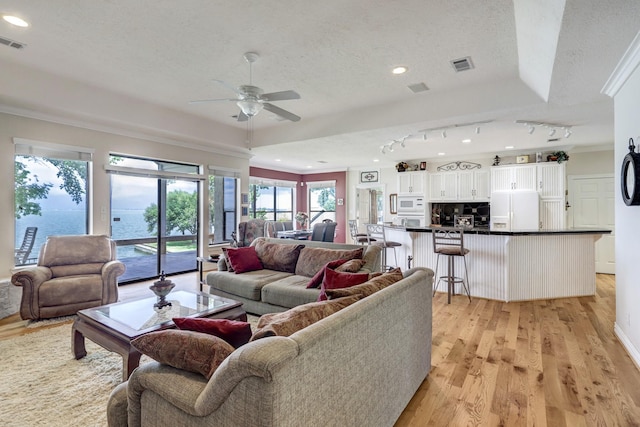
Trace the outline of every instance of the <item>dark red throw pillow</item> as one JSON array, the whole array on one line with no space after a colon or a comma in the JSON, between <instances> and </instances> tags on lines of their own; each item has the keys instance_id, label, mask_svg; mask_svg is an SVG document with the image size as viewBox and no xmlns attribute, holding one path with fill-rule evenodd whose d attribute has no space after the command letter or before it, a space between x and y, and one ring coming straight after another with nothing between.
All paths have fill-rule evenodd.
<instances>
[{"instance_id":1,"label":"dark red throw pillow","mask_svg":"<svg viewBox=\"0 0 640 427\"><path fill-rule=\"evenodd\" d=\"M307 289L312 288L316 288L320 286L323 280L324 276L324 269L328 267L328 268L333 269L340 266L348 261L347 259L340 259L334 260L329 262L322 267L312 278L308 283L306 287Z\"/></svg>"},{"instance_id":2,"label":"dark red throw pillow","mask_svg":"<svg viewBox=\"0 0 640 427\"><path fill-rule=\"evenodd\" d=\"M251 337L252 333L250 324L246 322L223 319L197 318L173 318L172 320L179 329L205 333L211 335L221 338L235 348L237 348L247 343Z\"/></svg>"},{"instance_id":3,"label":"dark red throw pillow","mask_svg":"<svg viewBox=\"0 0 640 427\"><path fill-rule=\"evenodd\" d=\"M328 300L324 290L345 288L361 284L369 280L369 273L352 273L338 272L330 268L325 267L324 272L324 277L321 286L321 291L317 301L321 301Z\"/></svg>"},{"instance_id":4,"label":"dark red throw pillow","mask_svg":"<svg viewBox=\"0 0 640 427\"><path fill-rule=\"evenodd\" d=\"M244 247L232 249L230 248L225 251L227 258L236 274L240 274L246 272L259 270L263 269L263 265L258 256L255 247L251 246L247 247Z\"/></svg>"}]
</instances>

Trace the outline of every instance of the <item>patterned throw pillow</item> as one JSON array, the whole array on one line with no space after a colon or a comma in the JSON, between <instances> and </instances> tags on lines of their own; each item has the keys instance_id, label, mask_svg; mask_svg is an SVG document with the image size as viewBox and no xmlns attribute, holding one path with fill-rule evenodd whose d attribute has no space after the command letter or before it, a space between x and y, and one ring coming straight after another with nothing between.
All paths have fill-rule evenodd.
<instances>
[{"instance_id":1,"label":"patterned throw pillow","mask_svg":"<svg viewBox=\"0 0 640 427\"><path fill-rule=\"evenodd\" d=\"M249 247L233 248L223 248L223 251L228 262L227 265L232 267L228 269L238 274L246 272L260 270L264 268L258 256L254 247L250 246Z\"/></svg>"},{"instance_id":2,"label":"patterned throw pillow","mask_svg":"<svg viewBox=\"0 0 640 427\"><path fill-rule=\"evenodd\" d=\"M307 289L312 288L316 288L320 286L323 280L325 268L336 269L334 268L339 267L349 261L345 259L340 259L338 260L331 261L321 268L312 278L308 283L306 287Z\"/></svg>"},{"instance_id":3,"label":"patterned throw pillow","mask_svg":"<svg viewBox=\"0 0 640 427\"><path fill-rule=\"evenodd\" d=\"M303 276L312 277L325 265L329 262L334 260L343 259L351 260L352 259L362 259L364 248L350 249L345 250L314 247L305 247L301 252L297 265L295 269L295 274Z\"/></svg>"},{"instance_id":4,"label":"patterned throw pillow","mask_svg":"<svg viewBox=\"0 0 640 427\"><path fill-rule=\"evenodd\" d=\"M234 350L232 346L222 339L215 336L198 332L169 329L146 334L134 339L131 343L137 350L159 362L180 369L201 374L209 380L218 367Z\"/></svg>"},{"instance_id":5,"label":"patterned throw pillow","mask_svg":"<svg viewBox=\"0 0 640 427\"><path fill-rule=\"evenodd\" d=\"M327 299L326 291L329 290L346 288L364 283L369 280L369 273L349 273L334 271L333 269L325 267L325 272L321 287L321 291L317 301L323 301Z\"/></svg>"},{"instance_id":6,"label":"patterned throw pillow","mask_svg":"<svg viewBox=\"0 0 640 427\"><path fill-rule=\"evenodd\" d=\"M298 245L271 243L261 240L257 240L254 246L257 254L264 268L272 270L290 273L294 273L299 256L301 251L304 247L304 245Z\"/></svg>"},{"instance_id":7,"label":"patterned throw pillow","mask_svg":"<svg viewBox=\"0 0 640 427\"><path fill-rule=\"evenodd\" d=\"M257 327L258 329L253 335L250 341L254 341L258 339L270 336L289 336L298 331L326 317L359 300L360 296L352 296L350 297L337 299L330 301L315 302L302 305L293 308L285 312L266 314L260 317Z\"/></svg>"},{"instance_id":8,"label":"patterned throw pillow","mask_svg":"<svg viewBox=\"0 0 640 427\"><path fill-rule=\"evenodd\" d=\"M219 337L234 347L237 348L247 343L251 337L252 333L250 324L247 322L237 321L226 319L194 318L173 318L172 320L179 329L205 333Z\"/></svg>"},{"instance_id":9,"label":"patterned throw pillow","mask_svg":"<svg viewBox=\"0 0 640 427\"><path fill-rule=\"evenodd\" d=\"M341 272L347 272L354 273L358 272L365 264L367 262L363 259L352 259L343 264L336 268L335 269L336 271Z\"/></svg>"},{"instance_id":10,"label":"patterned throw pillow","mask_svg":"<svg viewBox=\"0 0 640 427\"><path fill-rule=\"evenodd\" d=\"M343 289L327 289L325 293L330 300L354 295L358 295L361 297L366 297L386 287L403 279L403 276L400 268L395 268L389 272L376 276L364 283Z\"/></svg>"}]
</instances>

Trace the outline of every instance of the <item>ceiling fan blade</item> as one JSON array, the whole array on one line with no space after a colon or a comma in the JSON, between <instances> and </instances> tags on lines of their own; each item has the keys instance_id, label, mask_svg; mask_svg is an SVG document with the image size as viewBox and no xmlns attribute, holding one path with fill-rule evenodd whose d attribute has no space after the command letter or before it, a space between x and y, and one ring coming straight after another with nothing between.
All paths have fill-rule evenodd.
<instances>
[{"instance_id":1,"label":"ceiling fan blade","mask_svg":"<svg viewBox=\"0 0 640 427\"><path fill-rule=\"evenodd\" d=\"M301 99L300 95L296 92L292 90L286 90L288 91L283 91L270 93L261 95L261 99L267 101L276 101L296 99Z\"/></svg>"},{"instance_id":2,"label":"ceiling fan blade","mask_svg":"<svg viewBox=\"0 0 640 427\"><path fill-rule=\"evenodd\" d=\"M291 121L295 122L299 121L302 118L292 113L274 105L269 103L263 103L263 105L264 109L269 111L281 117Z\"/></svg>"},{"instance_id":3,"label":"ceiling fan blade","mask_svg":"<svg viewBox=\"0 0 640 427\"><path fill-rule=\"evenodd\" d=\"M237 117L237 121L240 122L245 122L249 120L249 118L241 109Z\"/></svg>"},{"instance_id":4,"label":"ceiling fan blade","mask_svg":"<svg viewBox=\"0 0 640 427\"><path fill-rule=\"evenodd\" d=\"M198 100L194 100L187 102L190 104L194 104L205 103L223 101L237 101L237 99L233 98L223 98L219 99L210 99Z\"/></svg>"},{"instance_id":5,"label":"ceiling fan blade","mask_svg":"<svg viewBox=\"0 0 640 427\"><path fill-rule=\"evenodd\" d=\"M213 81L218 83L226 87L234 92L239 95L243 94L236 88L237 87L232 86L224 81L222 80L216 79L212 79Z\"/></svg>"}]
</instances>

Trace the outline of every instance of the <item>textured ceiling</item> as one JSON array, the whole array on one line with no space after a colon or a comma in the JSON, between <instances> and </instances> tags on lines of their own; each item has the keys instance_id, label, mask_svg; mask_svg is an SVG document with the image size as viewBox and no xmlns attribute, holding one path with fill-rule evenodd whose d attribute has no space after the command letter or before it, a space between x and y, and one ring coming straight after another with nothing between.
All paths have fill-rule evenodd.
<instances>
[{"instance_id":1,"label":"textured ceiling","mask_svg":"<svg viewBox=\"0 0 640 427\"><path fill-rule=\"evenodd\" d=\"M371 166L376 158L383 167L401 160L431 160L440 158L485 157L505 153L505 145L516 146L510 153L571 149L594 149L613 144L613 104L600 90L639 28L640 4L637 0L494 0L482 3L476 0L322 1L294 0L264 1L160 0L2 0L0 13L15 13L30 22L30 28L16 28L0 20L0 36L28 44L22 51L0 45L0 110L89 126L149 135L156 139L200 144L251 155L254 165L304 172ZM188 100L233 97L233 92L211 79L220 79L234 86L249 83L249 67L242 55L249 50L261 54L253 69L253 84L269 92L293 89L303 98L273 103L302 117L301 122L280 121L266 110L251 119L252 132L232 117L239 111L233 102L190 105ZM550 142L547 128L530 134L517 120L558 123L572 126L572 138ZM474 125L450 129L445 140L438 131L428 132L426 142L419 130L489 120L476 135ZM456 74L449 61L469 56L476 68ZM405 146L383 155L379 146L408 135ZM430 90L415 95L406 86L423 82ZM398 64L410 67L406 74L394 77L389 70ZM466 137L473 139L468 145L460 142Z\"/></svg>"}]
</instances>

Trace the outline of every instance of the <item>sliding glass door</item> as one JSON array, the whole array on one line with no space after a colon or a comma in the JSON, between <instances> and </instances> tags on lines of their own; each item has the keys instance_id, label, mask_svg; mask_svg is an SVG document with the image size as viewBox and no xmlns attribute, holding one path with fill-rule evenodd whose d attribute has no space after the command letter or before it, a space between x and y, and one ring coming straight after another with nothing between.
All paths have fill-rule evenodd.
<instances>
[{"instance_id":1,"label":"sliding glass door","mask_svg":"<svg viewBox=\"0 0 640 427\"><path fill-rule=\"evenodd\" d=\"M195 270L198 242L198 200L199 196L198 181L189 179L152 177L113 173L111 177L111 230L112 238L117 241L118 257L126 266L126 273L119 278L119 284L156 278L163 272L167 275Z\"/></svg>"}]
</instances>

